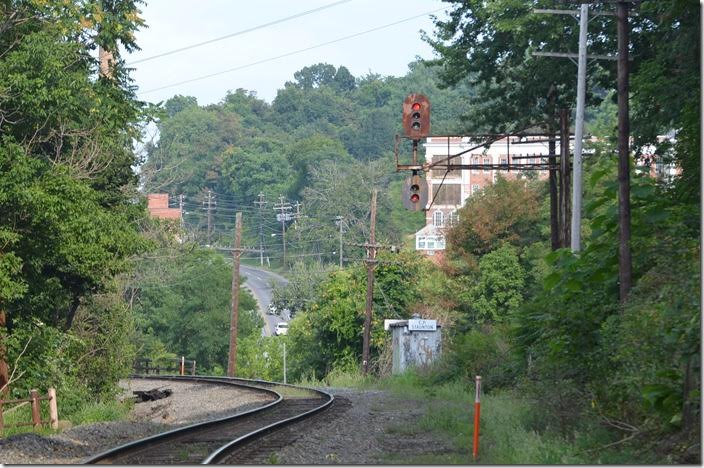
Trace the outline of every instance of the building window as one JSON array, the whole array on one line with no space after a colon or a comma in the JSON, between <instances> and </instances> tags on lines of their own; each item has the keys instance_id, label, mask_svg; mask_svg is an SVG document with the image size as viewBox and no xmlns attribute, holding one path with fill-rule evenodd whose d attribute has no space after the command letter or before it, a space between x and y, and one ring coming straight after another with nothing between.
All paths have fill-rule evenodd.
<instances>
[{"instance_id":1,"label":"building window","mask_svg":"<svg viewBox=\"0 0 704 468\"><path fill-rule=\"evenodd\" d=\"M471 194L473 195L478 192L479 192L480 188L478 184L472 184L471 189Z\"/></svg>"},{"instance_id":2,"label":"building window","mask_svg":"<svg viewBox=\"0 0 704 468\"><path fill-rule=\"evenodd\" d=\"M508 163L508 162L507 158L502 157L500 160L500 164L503 165L507 165Z\"/></svg>"},{"instance_id":3,"label":"building window","mask_svg":"<svg viewBox=\"0 0 704 468\"><path fill-rule=\"evenodd\" d=\"M451 170L448 172L445 167L440 167L431 169L431 178L441 178L445 177L447 179L460 179L462 175L460 170ZM437 155L432 157L432 162L434 163L439 162L439 166L445 166L448 164L457 164L462 161L460 161L456 158L451 159L447 162L448 157L446 156Z\"/></svg>"},{"instance_id":4,"label":"building window","mask_svg":"<svg viewBox=\"0 0 704 468\"><path fill-rule=\"evenodd\" d=\"M448 222L449 226L455 226L459 224L459 216L457 212L458 211L452 211L451 213L450 211L448 218Z\"/></svg>"},{"instance_id":5,"label":"building window","mask_svg":"<svg viewBox=\"0 0 704 468\"><path fill-rule=\"evenodd\" d=\"M436 227L443 227L444 223L444 214L443 212L438 210L433 213L433 225Z\"/></svg>"},{"instance_id":6,"label":"building window","mask_svg":"<svg viewBox=\"0 0 704 468\"><path fill-rule=\"evenodd\" d=\"M418 236L416 249L419 250L426 250L430 251L437 250L445 250L445 240L444 236Z\"/></svg>"},{"instance_id":7,"label":"building window","mask_svg":"<svg viewBox=\"0 0 704 468\"><path fill-rule=\"evenodd\" d=\"M484 167L483 172L488 173L490 170L488 166L492 165L491 164L491 159L489 158L484 158L483 163Z\"/></svg>"},{"instance_id":8,"label":"building window","mask_svg":"<svg viewBox=\"0 0 704 468\"><path fill-rule=\"evenodd\" d=\"M472 158L472 162L471 164L475 165L479 165L480 163L480 158L478 157L474 157ZM477 169L472 169L472 173L477 173L480 171Z\"/></svg>"},{"instance_id":9,"label":"building window","mask_svg":"<svg viewBox=\"0 0 704 468\"><path fill-rule=\"evenodd\" d=\"M441 205L447 205L456 206L461 204L461 184L444 184L440 186L432 186L432 195L429 200L435 200L434 204Z\"/></svg>"}]
</instances>

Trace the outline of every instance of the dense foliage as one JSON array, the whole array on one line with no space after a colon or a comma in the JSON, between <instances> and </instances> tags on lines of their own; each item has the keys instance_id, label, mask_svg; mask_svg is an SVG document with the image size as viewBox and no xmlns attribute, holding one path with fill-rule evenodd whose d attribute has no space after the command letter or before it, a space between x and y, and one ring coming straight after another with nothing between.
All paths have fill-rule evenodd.
<instances>
[{"instance_id":1,"label":"dense foliage","mask_svg":"<svg viewBox=\"0 0 704 468\"><path fill-rule=\"evenodd\" d=\"M613 439L644 460L700 461L698 439L700 417L700 249L698 180L700 168L698 117L700 97L675 84L675 80L699 87L699 6L692 2L675 0L662 2L643 2L632 19L632 126L634 155L656 151L660 164L674 160L683 172L672 179L650 177L648 167L634 167L631 185L632 237L634 288L626 303L618 302L618 241L614 106L606 101L591 111L589 128L599 139L585 163L583 250L577 254L564 249L549 253L547 238L547 201L542 188L500 182L468 200L460 215L461 224L450 231L446 271L459 294L453 296L460 323L447 354L435 377L486 375L486 391L515 387L537 401L536 424L568 433L595 422L614 430ZM533 7L553 7L549 2L452 2L451 18L437 22L436 36L428 39L439 54L446 83L466 72L477 85L475 99L467 112L475 122L493 128L515 128L526 121L537 123L546 112L551 86L572 101L574 69L564 70L554 58L551 67L529 53L538 46L557 52L560 45L575 40L576 30L564 17L531 14ZM597 19L590 23L590 53L612 51L616 29ZM604 96L599 87L614 88L614 70L589 68L592 97ZM655 453L642 443L657 440Z\"/></svg>"},{"instance_id":2,"label":"dense foliage","mask_svg":"<svg viewBox=\"0 0 704 468\"><path fill-rule=\"evenodd\" d=\"M140 356L156 361L168 357L183 357L196 361L200 373L223 374L227 367L231 313L231 296L232 266L221 253L206 249L200 249L190 244L172 249L158 251L157 255L140 260L126 289L131 296L140 335ZM260 335L263 322L257 312L255 300L246 289L240 287L238 329L238 338Z\"/></svg>"},{"instance_id":3,"label":"dense foliage","mask_svg":"<svg viewBox=\"0 0 704 468\"><path fill-rule=\"evenodd\" d=\"M274 205L280 203L279 195L289 202L300 201L300 215L288 240L291 256L320 251L320 261L334 262L339 230L333 221L342 216L345 242L362 242L367 235L370 194L373 187L379 188L379 230L390 243L401 244L405 235L414 232L422 226L423 218L419 212L401 217L400 185L403 174L394 174L393 156L394 135L400 132L401 101L412 91L425 93L433 102L433 130L438 133L450 133L458 130L457 119L470 93L467 87L439 90L438 68L415 62L404 77L384 77L373 74L354 78L345 67L321 63L306 67L294 74L294 80L286 83L271 104L259 99L254 92L241 89L229 92L218 104L199 106L193 97L175 96L164 104L164 114L158 123L159 141L147 144L147 161L141 171L147 191L183 194L187 211L186 222L200 233L207 222L204 210L208 189L215 194L217 204L213 209L211 243L228 245L231 241L232 215L236 208L244 212L245 238L250 245L258 240L257 224L262 222L275 234ZM280 239L270 239L266 246L272 260L280 266L282 257ZM266 203L261 213L254 208L260 193ZM402 144L401 155L408 159L409 148Z\"/></svg>"},{"instance_id":4,"label":"dense foliage","mask_svg":"<svg viewBox=\"0 0 704 468\"><path fill-rule=\"evenodd\" d=\"M146 249L149 243L139 235L138 226L145 213L142 205L136 202L133 141L140 133L138 122L144 118L144 105L136 99L118 50L135 50L134 31L142 25L135 0L88 0L77 2L26 0L0 1L0 248L0 313L7 316L7 328L0 331L12 374L11 395L26 398L28 389L55 386L62 397L64 414L71 414L84 399L112 394L118 378L128 373L135 350L131 341L133 324L114 278L129 269L129 257ZM106 76L99 76L95 51L99 46L115 52L115 63Z\"/></svg>"}]
</instances>

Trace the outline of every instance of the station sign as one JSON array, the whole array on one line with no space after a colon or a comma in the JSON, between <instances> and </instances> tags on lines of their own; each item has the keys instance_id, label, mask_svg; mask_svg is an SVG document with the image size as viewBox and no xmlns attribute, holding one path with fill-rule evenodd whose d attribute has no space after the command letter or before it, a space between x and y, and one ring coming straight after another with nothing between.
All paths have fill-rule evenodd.
<instances>
[{"instance_id":1,"label":"station sign","mask_svg":"<svg viewBox=\"0 0 704 468\"><path fill-rule=\"evenodd\" d=\"M408 319L408 331L435 331L437 328L437 320L419 319Z\"/></svg>"}]
</instances>

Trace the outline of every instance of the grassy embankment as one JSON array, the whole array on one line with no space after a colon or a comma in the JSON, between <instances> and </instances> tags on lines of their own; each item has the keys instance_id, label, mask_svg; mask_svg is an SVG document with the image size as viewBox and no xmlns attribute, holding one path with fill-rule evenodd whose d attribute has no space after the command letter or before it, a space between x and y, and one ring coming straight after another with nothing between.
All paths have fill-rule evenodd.
<instances>
[{"instance_id":1,"label":"grassy embankment","mask_svg":"<svg viewBox=\"0 0 704 468\"><path fill-rule=\"evenodd\" d=\"M324 382L305 382L309 386L324 385L335 387L344 387L386 390L399 397L418 399L426 408L425 414L414 426L386 427L387 432L410 436L415 433L432 433L440 439L450 439L454 451L442 455L431 454L409 458L399 454L392 454L385 458L384 463L419 464L565 464L605 464L658 463L657 459L619 443L617 436L588 418L574 426L579 428L568 435L560 434L544 424L540 408L536 408L533 402L522 397L514 391L502 391L482 395L479 456L475 462L472 456L473 419L474 409L474 384L464 385L458 382L452 382L441 385L427 385L422 378L412 373L377 380L350 374L337 374L329 376Z\"/></svg>"},{"instance_id":2,"label":"grassy embankment","mask_svg":"<svg viewBox=\"0 0 704 468\"><path fill-rule=\"evenodd\" d=\"M22 433L33 432L43 435L49 435L60 432L65 429L73 426L108 421L125 420L134 404L132 400L128 399L123 402L114 401L98 402L86 402L81 408L69 409L63 414L60 399L59 401L59 430L54 430L47 426L42 426L35 429L30 425L15 427L13 426L18 423L32 422L31 407L28 403L15 405L9 405L3 409L3 416L5 427L4 431L0 434L0 438ZM41 415L42 421L49 421L48 409L46 402L42 402Z\"/></svg>"}]
</instances>

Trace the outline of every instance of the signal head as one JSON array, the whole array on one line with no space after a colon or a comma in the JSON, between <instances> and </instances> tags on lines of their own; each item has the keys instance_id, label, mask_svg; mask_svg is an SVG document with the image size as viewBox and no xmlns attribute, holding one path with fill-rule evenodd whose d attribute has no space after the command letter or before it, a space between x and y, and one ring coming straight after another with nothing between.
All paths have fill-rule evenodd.
<instances>
[{"instance_id":1,"label":"signal head","mask_svg":"<svg viewBox=\"0 0 704 468\"><path fill-rule=\"evenodd\" d=\"M423 94L411 94L404 100L403 107L403 116L402 121L405 135L415 140L426 137L430 134L430 102Z\"/></svg>"}]
</instances>

